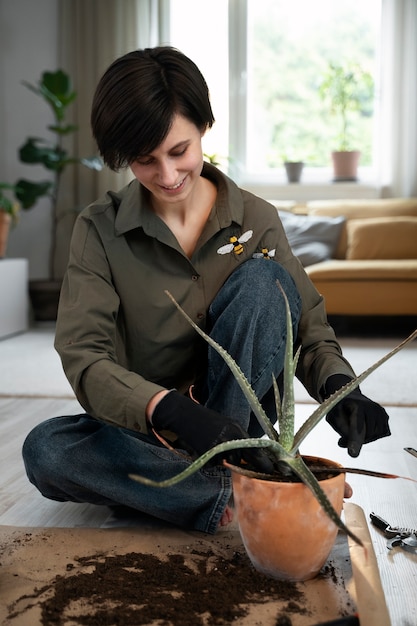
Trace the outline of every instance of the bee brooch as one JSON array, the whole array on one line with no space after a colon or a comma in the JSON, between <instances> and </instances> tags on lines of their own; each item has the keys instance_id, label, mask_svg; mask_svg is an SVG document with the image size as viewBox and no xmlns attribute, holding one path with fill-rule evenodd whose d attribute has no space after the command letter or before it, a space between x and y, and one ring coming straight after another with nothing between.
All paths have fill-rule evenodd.
<instances>
[{"instance_id":1,"label":"bee brooch","mask_svg":"<svg viewBox=\"0 0 417 626\"><path fill-rule=\"evenodd\" d=\"M218 254L224 255L233 252L237 255L239 255L244 251L243 243L247 242L251 238L253 234L253 230L248 230L239 237L233 236L230 237L230 242L220 247L217 251Z\"/></svg>"}]
</instances>

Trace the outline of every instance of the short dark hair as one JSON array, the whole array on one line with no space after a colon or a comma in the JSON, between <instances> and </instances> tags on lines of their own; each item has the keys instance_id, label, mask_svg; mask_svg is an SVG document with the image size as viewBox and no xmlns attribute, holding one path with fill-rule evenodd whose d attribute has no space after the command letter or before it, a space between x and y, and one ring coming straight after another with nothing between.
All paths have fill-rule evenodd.
<instances>
[{"instance_id":1,"label":"short dark hair","mask_svg":"<svg viewBox=\"0 0 417 626\"><path fill-rule=\"evenodd\" d=\"M202 133L214 124L207 83L194 62L177 49L169 46L162 46L133 51L114 61L105 72L98 83L93 100L91 116L92 131L104 162L114 171L127 166L140 156L151 153L166 137L171 127L175 115L180 114L196 125Z\"/></svg>"}]
</instances>

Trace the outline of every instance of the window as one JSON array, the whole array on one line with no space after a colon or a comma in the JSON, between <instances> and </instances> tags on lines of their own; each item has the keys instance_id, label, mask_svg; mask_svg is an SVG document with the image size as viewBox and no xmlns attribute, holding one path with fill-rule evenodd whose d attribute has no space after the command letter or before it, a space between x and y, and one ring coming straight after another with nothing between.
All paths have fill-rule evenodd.
<instances>
[{"instance_id":1,"label":"window","mask_svg":"<svg viewBox=\"0 0 417 626\"><path fill-rule=\"evenodd\" d=\"M379 0L338 0L317 0L313 3L308 0L292 0L286 3L273 0L247 0L246 113L246 152L243 167L248 175L265 174L269 169L282 168L282 160L301 160L314 167L322 167L328 164L330 151L337 148L341 122L331 114L319 94L319 87L331 63L345 67L349 64L356 64L374 76L375 72L377 29L379 22ZM364 103L363 112L349 115L351 142L351 149L361 149L362 164L368 166L372 164L373 111L372 101Z\"/></svg>"},{"instance_id":2,"label":"window","mask_svg":"<svg viewBox=\"0 0 417 626\"><path fill-rule=\"evenodd\" d=\"M228 20L228 0L211 0L207 3L193 0L171 0L170 11L170 43L192 59L197 65L206 79L210 91L210 95L215 122L212 128L203 139L203 149L207 155L213 156L227 168L227 159L229 152L229 87Z\"/></svg>"},{"instance_id":3,"label":"window","mask_svg":"<svg viewBox=\"0 0 417 626\"><path fill-rule=\"evenodd\" d=\"M319 95L319 86L329 64L355 63L375 77L376 72L381 0L315 0L292 0L288 2L272 0L211 0L203 14L202 4L189 0L171 0L171 42L196 61L206 78L211 92L216 124L210 134L210 145L206 152L229 157L231 175L240 183L278 181L284 183L283 158L306 161L307 170L302 179L330 181L330 151L335 149L339 125ZM351 146L362 151L361 165L369 171L373 164L373 134L375 113L371 97L360 114L350 116Z\"/></svg>"}]
</instances>

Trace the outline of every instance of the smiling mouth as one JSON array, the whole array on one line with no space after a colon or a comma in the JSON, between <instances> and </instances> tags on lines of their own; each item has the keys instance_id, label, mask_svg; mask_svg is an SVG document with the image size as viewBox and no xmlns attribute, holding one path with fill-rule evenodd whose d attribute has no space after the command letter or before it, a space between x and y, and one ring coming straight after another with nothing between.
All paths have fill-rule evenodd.
<instances>
[{"instance_id":1,"label":"smiling mouth","mask_svg":"<svg viewBox=\"0 0 417 626\"><path fill-rule=\"evenodd\" d=\"M180 182L175 185L169 187L163 186L161 186L161 188L167 191L175 191L182 187L186 179L186 177L184 177Z\"/></svg>"}]
</instances>

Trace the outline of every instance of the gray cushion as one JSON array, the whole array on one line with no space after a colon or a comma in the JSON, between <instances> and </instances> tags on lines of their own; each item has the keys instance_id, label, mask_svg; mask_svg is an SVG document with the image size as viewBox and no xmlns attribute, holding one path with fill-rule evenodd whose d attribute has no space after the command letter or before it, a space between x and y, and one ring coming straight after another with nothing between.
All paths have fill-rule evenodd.
<instances>
[{"instance_id":1,"label":"gray cushion","mask_svg":"<svg viewBox=\"0 0 417 626\"><path fill-rule=\"evenodd\" d=\"M337 246L345 220L344 216L331 217L298 215L285 211L277 211L281 220L290 245L295 255L297 256L304 267L332 258Z\"/></svg>"}]
</instances>

